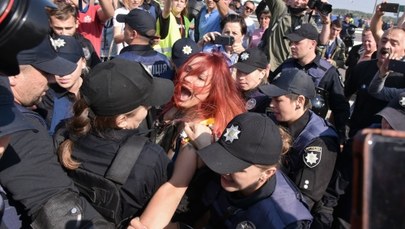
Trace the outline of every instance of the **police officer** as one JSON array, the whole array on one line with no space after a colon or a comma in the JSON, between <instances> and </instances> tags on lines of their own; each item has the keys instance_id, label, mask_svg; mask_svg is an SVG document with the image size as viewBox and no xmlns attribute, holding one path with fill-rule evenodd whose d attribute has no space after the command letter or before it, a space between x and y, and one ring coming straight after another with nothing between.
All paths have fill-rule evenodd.
<instances>
[{"instance_id":1,"label":"police officer","mask_svg":"<svg viewBox=\"0 0 405 229\"><path fill-rule=\"evenodd\" d=\"M279 128L273 120L262 114L248 112L236 116L229 124L218 141L202 149L197 152L204 163L212 170L220 175L220 183L218 178L212 185L207 187L206 202L210 204L210 220L212 228L309 228L312 218L307 208L303 203L302 195L293 183L287 178L285 174L277 169L282 152L289 149L290 135L280 134Z\"/></svg>"},{"instance_id":2,"label":"police officer","mask_svg":"<svg viewBox=\"0 0 405 229\"><path fill-rule=\"evenodd\" d=\"M344 95L343 84L337 69L328 62L316 54L316 50L318 37L318 32L316 28L309 24L304 24L297 27L294 32L288 34L285 38L290 41L291 54L292 58L288 59L278 68L273 72L270 78L270 83L281 72L287 69L295 68L302 69L312 77L316 87L316 96L312 102L312 110L317 114L324 118L326 117L329 107L332 112L333 122L343 143L345 139L345 131L346 125L350 112L350 106Z\"/></svg>"},{"instance_id":3,"label":"police officer","mask_svg":"<svg viewBox=\"0 0 405 229\"><path fill-rule=\"evenodd\" d=\"M232 66L236 69L236 82L239 88L242 92L246 101L246 110L254 112L265 113L270 102L269 98L258 90L258 87L268 83L267 79L269 67L269 62L265 53L258 48L251 48L244 51L239 55L238 62Z\"/></svg>"},{"instance_id":4,"label":"police officer","mask_svg":"<svg viewBox=\"0 0 405 229\"><path fill-rule=\"evenodd\" d=\"M9 88L4 86L5 83L0 83L0 111L1 115L0 124L0 158L1 158L11 139L11 135L18 132L23 131L36 131L34 127L28 122L14 104L14 99L12 94ZM0 184L0 228L21 228L21 220L18 215L15 207L9 205L9 201L7 200L6 193ZM6 82L6 78L0 76L0 82Z\"/></svg>"},{"instance_id":5,"label":"police officer","mask_svg":"<svg viewBox=\"0 0 405 229\"><path fill-rule=\"evenodd\" d=\"M146 116L148 109L153 106L159 106L168 102L173 95L173 83L169 80L151 76L140 63L122 59L114 58L115 59L97 65L85 79L80 90L81 97L75 104L73 108L74 115L67 127L69 131L68 138L60 145L58 152L60 161L75 181L81 184L80 191L91 199L91 203L108 219L116 223L125 225L125 219L134 215L139 215L156 190L168 179L168 167L170 160L162 148L142 137L138 129L139 125ZM105 180L114 181L114 186L100 185L107 184ZM127 155L139 155L135 158ZM114 173L117 169L120 173Z\"/></svg>"},{"instance_id":6,"label":"police officer","mask_svg":"<svg viewBox=\"0 0 405 229\"><path fill-rule=\"evenodd\" d=\"M288 129L293 138L293 143L292 147L282 160L282 169L292 180L302 192L314 218L311 228L330 228L333 220L332 212L333 208L336 204L340 190L335 187L335 175L339 175L335 168L335 164L339 150L339 141L337 132L323 119L310 110L311 102L316 93L314 84L311 78L303 71L298 69L290 68L282 71L280 77L275 79L270 85L265 85L259 88L272 99L270 106L272 113L271 117L275 118L280 124Z\"/></svg>"},{"instance_id":7,"label":"police officer","mask_svg":"<svg viewBox=\"0 0 405 229\"><path fill-rule=\"evenodd\" d=\"M117 57L138 62L146 65L153 75L157 77L160 77L173 80L174 72L169 60L166 56L154 50L152 46L158 37L155 36L156 32L156 21L151 14L141 9L132 9L127 15L121 14L116 17L117 21L120 22L125 23L124 34L124 40L128 45L127 47L123 48Z\"/></svg>"},{"instance_id":8,"label":"police officer","mask_svg":"<svg viewBox=\"0 0 405 229\"><path fill-rule=\"evenodd\" d=\"M54 150L53 142L48 133L45 121L36 113L30 109L39 102L47 89L47 76L58 75L66 75L76 70L76 65L57 56L50 43L49 37L46 37L39 46L20 52L17 57L19 63L20 73L16 75L5 77L0 81L0 85L10 88L14 97L15 105L37 132L29 131L21 131L11 134L11 141L0 161L0 184L10 195L16 201L22 204L24 208L23 213L29 216L32 228L86 228L95 227L112 228L111 224L104 220L84 198L80 197L76 188L58 163ZM28 224L21 227L26 228Z\"/></svg>"}]
</instances>

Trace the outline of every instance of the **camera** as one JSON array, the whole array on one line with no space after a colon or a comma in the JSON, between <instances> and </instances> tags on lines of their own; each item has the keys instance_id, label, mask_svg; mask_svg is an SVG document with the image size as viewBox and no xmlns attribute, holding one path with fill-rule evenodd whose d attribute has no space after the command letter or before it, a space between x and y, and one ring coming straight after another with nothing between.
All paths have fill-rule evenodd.
<instances>
[{"instance_id":1,"label":"camera","mask_svg":"<svg viewBox=\"0 0 405 229\"><path fill-rule=\"evenodd\" d=\"M398 13L399 9L399 4L397 3L391 3L383 2L385 3L381 3L380 8L381 11L386 12Z\"/></svg>"},{"instance_id":2,"label":"camera","mask_svg":"<svg viewBox=\"0 0 405 229\"><path fill-rule=\"evenodd\" d=\"M234 37L230 36L224 36L216 35L215 38L212 43L227 46L233 45L234 41Z\"/></svg>"},{"instance_id":3,"label":"camera","mask_svg":"<svg viewBox=\"0 0 405 229\"><path fill-rule=\"evenodd\" d=\"M48 7L53 8L57 7L53 3L48 0L1 0L0 4L0 72L1 72L7 75L15 75L19 73L19 68L16 56L19 51L34 47L40 43L48 32L49 30L49 23L45 8Z\"/></svg>"},{"instance_id":4,"label":"camera","mask_svg":"<svg viewBox=\"0 0 405 229\"><path fill-rule=\"evenodd\" d=\"M311 9L317 9L321 15L327 15L332 12L332 5L321 1L322 0L309 0L307 4L307 6Z\"/></svg>"},{"instance_id":5,"label":"camera","mask_svg":"<svg viewBox=\"0 0 405 229\"><path fill-rule=\"evenodd\" d=\"M352 47L354 45L355 33L356 26L352 24L348 24L347 26L343 26L342 33L341 37L345 44L346 48Z\"/></svg>"}]
</instances>

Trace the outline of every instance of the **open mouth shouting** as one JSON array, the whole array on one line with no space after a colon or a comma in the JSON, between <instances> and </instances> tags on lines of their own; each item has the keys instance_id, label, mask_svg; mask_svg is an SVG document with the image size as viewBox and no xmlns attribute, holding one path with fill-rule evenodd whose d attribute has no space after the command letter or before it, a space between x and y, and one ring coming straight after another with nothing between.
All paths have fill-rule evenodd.
<instances>
[{"instance_id":1,"label":"open mouth shouting","mask_svg":"<svg viewBox=\"0 0 405 229\"><path fill-rule=\"evenodd\" d=\"M185 101L190 100L193 96L193 94L190 89L184 86L181 87L181 92L179 100L184 102Z\"/></svg>"},{"instance_id":2,"label":"open mouth shouting","mask_svg":"<svg viewBox=\"0 0 405 229\"><path fill-rule=\"evenodd\" d=\"M388 59L391 53L390 49L388 48L382 48L380 51L380 57L386 59Z\"/></svg>"}]
</instances>

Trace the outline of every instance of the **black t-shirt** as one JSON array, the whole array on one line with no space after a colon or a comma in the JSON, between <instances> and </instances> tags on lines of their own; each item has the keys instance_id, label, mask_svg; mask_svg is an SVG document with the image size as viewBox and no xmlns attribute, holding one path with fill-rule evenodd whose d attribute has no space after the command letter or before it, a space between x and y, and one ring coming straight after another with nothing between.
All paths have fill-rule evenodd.
<instances>
[{"instance_id":1,"label":"black t-shirt","mask_svg":"<svg viewBox=\"0 0 405 229\"><path fill-rule=\"evenodd\" d=\"M11 194L13 199L22 203L28 211L28 215L32 215L38 210L53 196L61 192L69 189L76 190L71 180L67 176L60 165L54 152L53 142L44 124L44 121L35 113L19 106L20 109L25 111L24 115L27 119L39 132L34 132L30 130L18 132L11 135L11 141L0 161L0 182L7 192Z\"/></svg>"}]
</instances>

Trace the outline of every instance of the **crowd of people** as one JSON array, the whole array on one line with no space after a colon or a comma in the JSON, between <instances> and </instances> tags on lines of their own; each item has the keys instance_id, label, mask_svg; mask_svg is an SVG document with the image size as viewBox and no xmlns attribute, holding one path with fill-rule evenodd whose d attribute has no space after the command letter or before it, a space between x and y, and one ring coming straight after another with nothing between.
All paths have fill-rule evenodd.
<instances>
[{"instance_id":1,"label":"crowd of people","mask_svg":"<svg viewBox=\"0 0 405 229\"><path fill-rule=\"evenodd\" d=\"M330 12L307 6L308 0L263 0L257 5L254 1L206 0L200 8L191 0L98 0L54 0L54 4L45 9L49 22L49 31L39 44L17 53L18 74L11 74L1 65L0 76L0 228L157 228L350 228L351 191L353 171L352 144L356 133L365 128L378 128L405 131L405 68L391 68L390 61L405 60L405 14L398 20L398 25L384 30L382 23L383 12L378 4L369 27L363 28L360 45L348 47L344 36L351 21L331 20ZM103 30L108 20L113 22L113 39L107 59L101 55ZM317 27L312 14L320 15L321 24ZM339 69L347 71L342 77ZM198 12L191 17L189 11Z\"/></svg>"}]
</instances>

